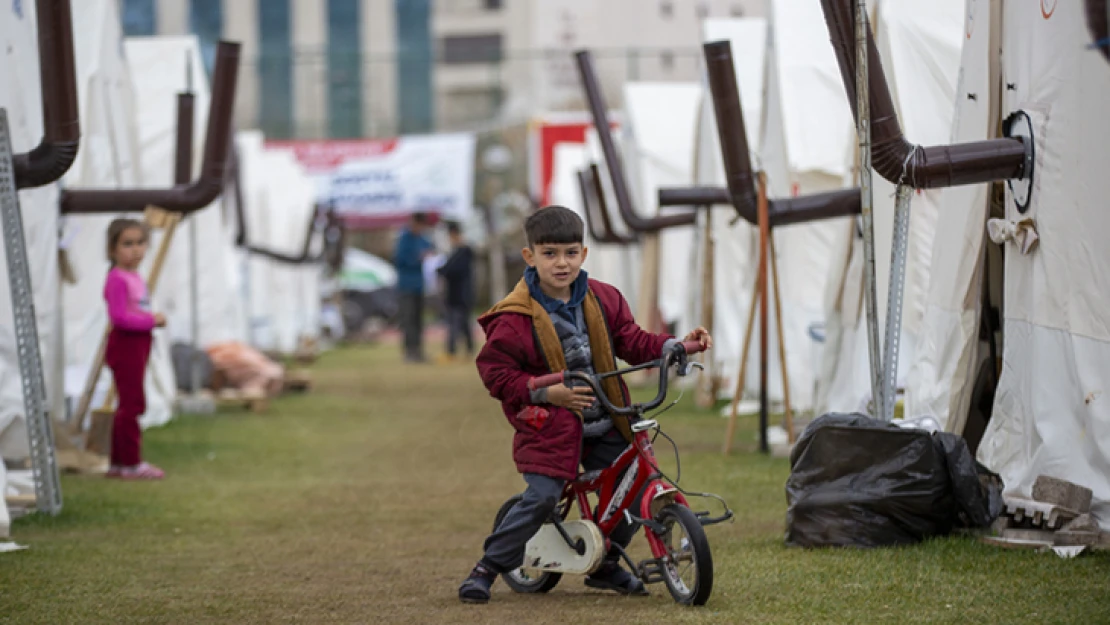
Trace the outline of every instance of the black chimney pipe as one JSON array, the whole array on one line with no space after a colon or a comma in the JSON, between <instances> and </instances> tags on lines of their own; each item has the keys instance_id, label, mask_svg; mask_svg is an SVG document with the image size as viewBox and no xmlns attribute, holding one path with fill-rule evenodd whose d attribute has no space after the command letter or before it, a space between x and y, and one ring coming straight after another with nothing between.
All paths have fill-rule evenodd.
<instances>
[{"instance_id":1,"label":"black chimney pipe","mask_svg":"<svg viewBox=\"0 0 1110 625\"><path fill-rule=\"evenodd\" d=\"M693 225L696 220L696 212L692 211L649 218L640 217L634 208L621 161L611 134L606 112L607 108L593 65L592 57L589 51L582 50L575 53L577 65L594 125L598 134L606 164L612 181L614 193L620 214L633 232L655 232L672 227Z\"/></svg>"},{"instance_id":2,"label":"black chimney pipe","mask_svg":"<svg viewBox=\"0 0 1110 625\"><path fill-rule=\"evenodd\" d=\"M947 187L1003 180L1028 178L1031 174L1031 146L1016 138L1003 138L955 144L924 147L908 142L902 133L876 46L868 24L867 31L869 98L870 102L873 169L890 182L919 189ZM820 0L850 104L857 123L855 22L856 4L853 0Z\"/></svg>"},{"instance_id":3,"label":"black chimney pipe","mask_svg":"<svg viewBox=\"0 0 1110 625\"><path fill-rule=\"evenodd\" d=\"M706 59L707 74L713 102L728 189L709 187L696 187L681 189L660 189L659 194L660 205L731 204L741 218L753 225L758 225L757 197L745 126L730 41L709 42L703 46ZM768 215L770 227L774 227L859 214L861 209L859 188L840 190L790 198L768 199Z\"/></svg>"},{"instance_id":4,"label":"black chimney pipe","mask_svg":"<svg viewBox=\"0 0 1110 625\"><path fill-rule=\"evenodd\" d=\"M204 155L199 178L190 184L178 185L168 189L97 189L67 190L62 194L61 213L102 213L141 212L148 206L155 206L171 212L190 213L203 208L216 199L223 190L229 156L232 131L232 119L241 44L222 41L218 45L205 141Z\"/></svg>"},{"instance_id":5,"label":"black chimney pipe","mask_svg":"<svg viewBox=\"0 0 1110 625\"><path fill-rule=\"evenodd\" d=\"M587 226L593 238L599 243L625 245L635 242L637 238L627 238L614 231L608 214L600 179L600 175L596 164L592 163L588 168L578 171L576 175L586 217ZM599 222L594 220L593 214L595 210L599 213Z\"/></svg>"},{"instance_id":6,"label":"black chimney pipe","mask_svg":"<svg viewBox=\"0 0 1110 625\"><path fill-rule=\"evenodd\" d=\"M17 189L40 187L60 179L69 169L75 160L80 145L80 131L78 97L70 0L36 0L36 12L43 119L43 136L39 144L29 152L13 155L13 169Z\"/></svg>"}]
</instances>

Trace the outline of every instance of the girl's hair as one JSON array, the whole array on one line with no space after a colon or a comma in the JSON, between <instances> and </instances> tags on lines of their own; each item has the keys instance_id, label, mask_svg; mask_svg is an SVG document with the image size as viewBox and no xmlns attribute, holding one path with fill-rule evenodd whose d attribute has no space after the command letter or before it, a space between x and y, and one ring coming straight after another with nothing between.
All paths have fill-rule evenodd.
<instances>
[{"instance_id":1,"label":"girl's hair","mask_svg":"<svg viewBox=\"0 0 1110 625\"><path fill-rule=\"evenodd\" d=\"M128 230L133 228L138 229L142 232L143 241L146 242L149 236L149 230L145 224L137 220L129 218L117 218L110 223L107 230L107 246L106 251L109 262L114 265L113 253L123 233Z\"/></svg>"}]
</instances>

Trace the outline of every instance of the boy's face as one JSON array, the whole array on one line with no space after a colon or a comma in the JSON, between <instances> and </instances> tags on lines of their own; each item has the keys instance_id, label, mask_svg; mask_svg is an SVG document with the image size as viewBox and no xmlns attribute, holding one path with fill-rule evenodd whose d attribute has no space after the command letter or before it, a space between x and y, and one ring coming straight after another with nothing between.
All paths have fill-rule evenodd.
<instances>
[{"instance_id":1,"label":"boy's face","mask_svg":"<svg viewBox=\"0 0 1110 625\"><path fill-rule=\"evenodd\" d=\"M552 291L559 292L569 288L579 274L582 265L586 258L588 250L581 243L561 244L552 244L545 243L522 249L522 253L525 261L530 266L536 268L541 285Z\"/></svg>"}]
</instances>

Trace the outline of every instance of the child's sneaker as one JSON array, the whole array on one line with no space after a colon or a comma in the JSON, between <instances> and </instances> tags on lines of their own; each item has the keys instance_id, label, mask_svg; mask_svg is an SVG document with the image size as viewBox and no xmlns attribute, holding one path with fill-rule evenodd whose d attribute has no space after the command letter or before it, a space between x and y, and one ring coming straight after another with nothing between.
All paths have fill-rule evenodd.
<instances>
[{"instance_id":1,"label":"child's sneaker","mask_svg":"<svg viewBox=\"0 0 1110 625\"><path fill-rule=\"evenodd\" d=\"M110 467L107 477L126 480L158 480L163 479L165 475L163 470L153 465L146 462L141 462L140 464L130 467Z\"/></svg>"},{"instance_id":2,"label":"child's sneaker","mask_svg":"<svg viewBox=\"0 0 1110 625\"><path fill-rule=\"evenodd\" d=\"M489 602L491 595L491 587L498 575L479 563L475 566L459 588L459 597L462 602L467 603L483 604Z\"/></svg>"}]
</instances>

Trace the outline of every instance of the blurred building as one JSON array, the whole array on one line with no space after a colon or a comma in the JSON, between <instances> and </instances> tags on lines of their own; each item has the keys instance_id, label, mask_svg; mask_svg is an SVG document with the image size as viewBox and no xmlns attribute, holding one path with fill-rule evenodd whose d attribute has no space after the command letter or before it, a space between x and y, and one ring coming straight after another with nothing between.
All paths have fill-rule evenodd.
<instances>
[{"instance_id":1,"label":"blurred building","mask_svg":"<svg viewBox=\"0 0 1110 625\"><path fill-rule=\"evenodd\" d=\"M210 65L219 38L241 41L243 51L236 119L240 127L260 127L271 138L335 138L389 136L404 133L483 129L521 121L538 112L584 108L571 51L581 48L592 49L611 106L620 106L620 84L630 80L697 80L700 66L699 23L705 17L762 16L765 0L120 0L125 32L130 36L196 33Z\"/></svg>"}]
</instances>

